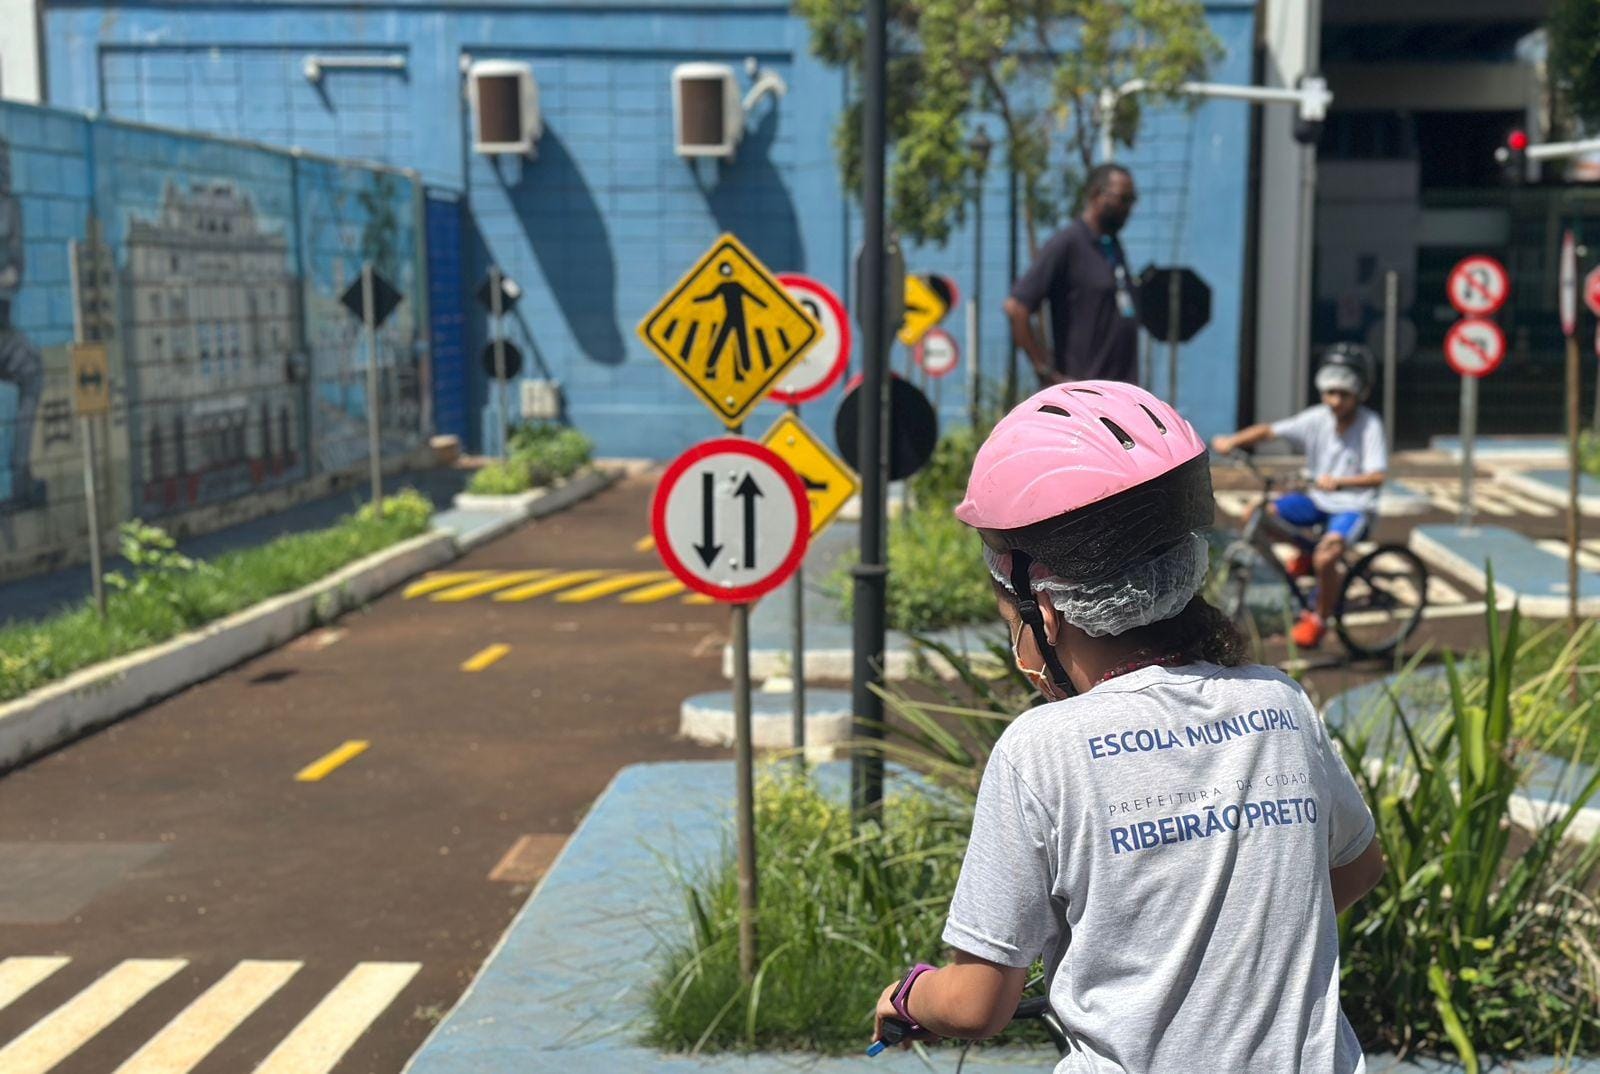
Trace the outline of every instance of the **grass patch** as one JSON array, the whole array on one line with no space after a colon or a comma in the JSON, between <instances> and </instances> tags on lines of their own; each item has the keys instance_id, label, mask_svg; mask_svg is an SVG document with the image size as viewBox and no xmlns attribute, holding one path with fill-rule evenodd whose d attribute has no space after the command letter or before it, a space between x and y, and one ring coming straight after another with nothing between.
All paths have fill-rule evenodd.
<instances>
[{"instance_id":1,"label":"grass patch","mask_svg":"<svg viewBox=\"0 0 1600 1074\"><path fill-rule=\"evenodd\" d=\"M847 803L827 795L804 777L773 772L759 780L755 801L761 900L758 928L761 960L752 985L744 985L739 976L737 868L731 851L707 873L684 881L690 936L672 946L652 990L649 1043L668 1050L699 1052L754 1049L795 1049L834 1054L863 1049L871 1036L871 1016L880 990L908 966L941 956L940 934L964 849L971 816L951 799L924 795L890 796L882 825L864 824L852 833Z\"/></svg>"},{"instance_id":2,"label":"grass patch","mask_svg":"<svg viewBox=\"0 0 1600 1074\"><path fill-rule=\"evenodd\" d=\"M42 621L0 628L0 702L11 700L93 664L145 648L266 599L307 585L354 561L428 530L432 504L419 493L408 489L384 500L379 512L368 506L324 530L284 536L258 547L227 553L210 562L194 561L176 552L173 540L161 530L136 522L123 526L123 553L132 565L131 575L108 576L107 615L102 620L91 601Z\"/></svg>"},{"instance_id":3,"label":"grass patch","mask_svg":"<svg viewBox=\"0 0 1600 1074\"><path fill-rule=\"evenodd\" d=\"M514 430L508 443L508 459L492 462L475 473L468 486L469 492L485 495L515 495L569 476L591 460L593 443L577 429L548 423L522 425Z\"/></svg>"}]
</instances>

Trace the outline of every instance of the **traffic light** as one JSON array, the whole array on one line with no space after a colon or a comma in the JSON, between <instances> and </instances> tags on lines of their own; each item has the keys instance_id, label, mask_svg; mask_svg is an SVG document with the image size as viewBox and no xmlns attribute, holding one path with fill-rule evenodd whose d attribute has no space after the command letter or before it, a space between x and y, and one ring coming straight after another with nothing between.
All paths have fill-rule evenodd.
<instances>
[{"instance_id":1,"label":"traffic light","mask_svg":"<svg viewBox=\"0 0 1600 1074\"><path fill-rule=\"evenodd\" d=\"M1525 179L1527 162L1526 151L1529 144L1529 138L1525 131L1518 129L1510 131L1503 144L1495 150L1495 159L1500 164L1503 176L1512 184L1520 185Z\"/></svg>"}]
</instances>

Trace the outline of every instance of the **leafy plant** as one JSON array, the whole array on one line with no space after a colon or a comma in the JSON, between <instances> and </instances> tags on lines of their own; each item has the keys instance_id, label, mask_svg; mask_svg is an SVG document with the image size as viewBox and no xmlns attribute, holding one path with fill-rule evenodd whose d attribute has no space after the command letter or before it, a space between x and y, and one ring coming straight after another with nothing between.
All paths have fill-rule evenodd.
<instances>
[{"instance_id":1,"label":"leafy plant","mask_svg":"<svg viewBox=\"0 0 1600 1074\"><path fill-rule=\"evenodd\" d=\"M521 493L571 475L591 460L593 443L578 430L550 423L522 425L512 431L508 444L508 458L503 462L491 462L475 473L469 485L470 492L487 495L508 495Z\"/></svg>"},{"instance_id":2,"label":"leafy plant","mask_svg":"<svg viewBox=\"0 0 1600 1074\"><path fill-rule=\"evenodd\" d=\"M1570 826L1600 790L1600 775L1574 765L1581 748L1571 750L1555 784L1571 792L1569 806L1542 810L1512 842L1518 816L1512 798L1543 760L1540 754L1587 722L1592 699L1571 710L1555 701L1567 688L1576 647L1566 645L1548 672L1515 689L1520 619L1515 609L1502 633L1490 582L1487 614L1488 648L1472 680L1447 656L1450 706L1435 719L1419 723L1408 716L1392 693L1388 719L1369 718L1363 727L1335 733L1377 819L1377 835L1390 866L1379 886L1342 921L1344 1006L1363 1041L1409 1053L1456 1052L1469 1074L1477 1074L1484 1055L1572 1054L1600 1049L1600 959L1594 943L1596 907L1592 898L1600 864L1600 842L1567 843Z\"/></svg>"},{"instance_id":3,"label":"leafy plant","mask_svg":"<svg viewBox=\"0 0 1600 1074\"><path fill-rule=\"evenodd\" d=\"M971 529L950 515L947 507L929 507L906 512L890 526L888 538L889 569L886 598L887 621L891 628L904 631L925 632L989 621L996 617L995 599L979 541ZM855 557L848 555L830 580L840 594L846 619L853 613L853 591L847 572Z\"/></svg>"},{"instance_id":4,"label":"leafy plant","mask_svg":"<svg viewBox=\"0 0 1600 1074\"><path fill-rule=\"evenodd\" d=\"M161 528L136 519L119 526L119 551L133 570L132 578L117 571L107 572L103 578L108 585L137 599L154 599L167 603L186 619L191 609L185 599L184 576L210 571L205 565L177 551L176 540Z\"/></svg>"},{"instance_id":5,"label":"leafy plant","mask_svg":"<svg viewBox=\"0 0 1600 1074\"><path fill-rule=\"evenodd\" d=\"M698 876L681 876L689 934L669 942L662 972L652 987L649 1042L664 1049L694 1052L760 1048L790 1048L835 1053L859 1048L871 1031L870 1016L883 985L911 964L940 957L940 935L970 826L970 815L950 798L924 793L891 795L880 821L852 826L848 805L806 778L786 771L764 775L755 792L757 851L763 892L758 921L761 960L750 985L739 975L737 868L731 852Z\"/></svg>"}]
</instances>

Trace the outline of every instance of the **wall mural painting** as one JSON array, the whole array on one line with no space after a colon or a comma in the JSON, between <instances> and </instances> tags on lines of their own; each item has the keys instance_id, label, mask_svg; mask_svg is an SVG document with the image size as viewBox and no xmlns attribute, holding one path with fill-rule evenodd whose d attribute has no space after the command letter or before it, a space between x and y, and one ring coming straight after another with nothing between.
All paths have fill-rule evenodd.
<instances>
[{"instance_id":1,"label":"wall mural painting","mask_svg":"<svg viewBox=\"0 0 1600 1074\"><path fill-rule=\"evenodd\" d=\"M11 386L15 393L12 421L0 423L0 457L9 463L0 473L0 513L44 505L46 493L44 482L36 478L31 461L33 439L43 388L43 366L39 349L12 321L12 309L24 279L24 233L20 199L13 193L10 144L0 137L0 382Z\"/></svg>"},{"instance_id":2,"label":"wall mural painting","mask_svg":"<svg viewBox=\"0 0 1600 1074\"><path fill-rule=\"evenodd\" d=\"M297 481L306 476L303 368L296 336L298 282L291 268L288 222L264 218L251 195L231 180L168 181L158 213L128 212L123 248L123 290L129 327L128 358L137 379L133 445L136 509L149 516L178 511Z\"/></svg>"}]
</instances>

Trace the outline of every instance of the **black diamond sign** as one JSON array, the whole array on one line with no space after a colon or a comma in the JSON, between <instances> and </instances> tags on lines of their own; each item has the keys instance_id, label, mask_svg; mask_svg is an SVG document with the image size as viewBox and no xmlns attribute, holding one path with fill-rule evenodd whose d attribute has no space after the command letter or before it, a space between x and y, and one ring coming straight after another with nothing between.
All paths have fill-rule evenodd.
<instances>
[{"instance_id":1,"label":"black diamond sign","mask_svg":"<svg viewBox=\"0 0 1600 1074\"><path fill-rule=\"evenodd\" d=\"M387 320L404 296L380 274L373 270L372 275L373 312L372 321L374 327L380 326ZM342 295L340 301L353 314L364 321L363 294L362 278L359 274Z\"/></svg>"}]
</instances>

